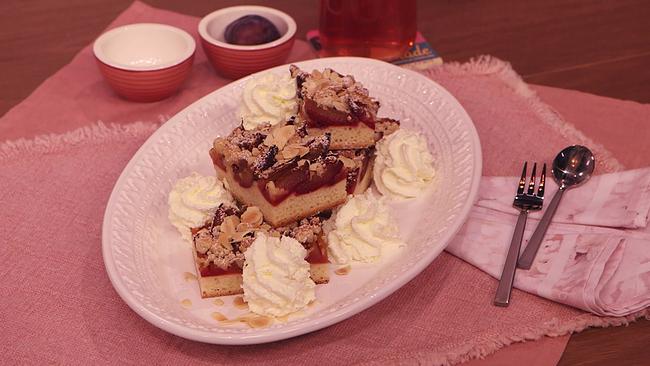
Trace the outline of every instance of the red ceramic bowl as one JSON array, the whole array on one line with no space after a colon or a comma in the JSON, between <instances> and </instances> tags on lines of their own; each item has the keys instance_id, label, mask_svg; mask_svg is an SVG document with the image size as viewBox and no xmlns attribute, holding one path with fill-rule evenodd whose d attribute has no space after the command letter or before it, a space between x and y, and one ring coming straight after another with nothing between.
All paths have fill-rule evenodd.
<instances>
[{"instance_id":1,"label":"red ceramic bowl","mask_svg":"<svg viewBox=\"0 0 650 366\"><path fill-rule=\"evenodd\" d=\"M295 39L296 25L294 19L285 13L275 9L261 6L235 6L214 11L200 20L198 30L203 48L209 60L217 72L226 77L234 79L275 66L284 64L289 55ZM224 36L224 30L232 22L245 15L258 15L266 18L276 26L282 36L278 39L268 43L257 45L237 45L226 43Z\"/></svg>"},{"instance_id":2,"label":"red ceramic bowl","mask_svg":"<svg viewBox=\"0 0 650 366\"><path fill-rule=\"evenodd\" d=\"M177 92L191 71L196 45L192 36L183 30L163 24L144 23L123 26L113 29L103 34L95 41L93 49L100 71L117 94L129 100L140 102L152 102L166 98Z\"/></svg>"}]
</instances>

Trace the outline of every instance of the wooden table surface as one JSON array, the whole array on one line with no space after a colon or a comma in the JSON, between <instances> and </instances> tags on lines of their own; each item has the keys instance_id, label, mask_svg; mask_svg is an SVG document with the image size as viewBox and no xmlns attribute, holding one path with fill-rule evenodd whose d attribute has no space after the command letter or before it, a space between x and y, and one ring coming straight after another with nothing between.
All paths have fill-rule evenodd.
<instances>
[{"instance_id":1,"label":"wooden table surface","mask_svg":"<svg viewBox=\"0 0 650 366\"><path fill-rule=\"evenodd\" d=\"M579 90L600 95L650 103L650 0L590 1L562 0L535 1L479 0L452 0L422 1L418 1L418 28L446 61L464 61L479 54L489 54L511 62L515 70L529 83ZM132 0L30 0L2 0L0 6L0 116L27 97L39 84L71 60L79 50L94 40L111 21L130 4ZM643 320L626 327L592 329L573 335L559 365L650 365L650 321ZM303 38L306 31L317 27L318 17L317 0L278 0L274 1L244 1L251 4L265 4L282 10L292 15L298 23L298 36ZM143 0L150 5L196 16L202 16L217 8L242 3L234 0Z\"/></svg>"}]
</instances>

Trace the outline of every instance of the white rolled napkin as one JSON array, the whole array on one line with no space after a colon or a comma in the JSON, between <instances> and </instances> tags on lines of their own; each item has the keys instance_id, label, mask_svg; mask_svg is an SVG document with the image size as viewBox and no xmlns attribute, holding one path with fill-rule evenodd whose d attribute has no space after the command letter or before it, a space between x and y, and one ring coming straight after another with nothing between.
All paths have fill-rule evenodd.
<instances>
[{"instance_id":1,"label":"white rolled napkin","mask_svg":"<svg viewBox=\"0 0 650 366\"><path fill-rule=\"evenodd\" d=\"M565 194L530 270L517 270L514 286L522 290L603 316L625 316L650 306L650 230L647 226L650 209L650 168L594 176L583 186L572 189ZM519 177L483 177L479 190L479 197L466 223L447 248L448 252L472 264L496 278L500 277L519 211L511 206ZM538 223L543 211L529 215L522 251ZM549 199L559 187L547 176L547 195Z\"/></svg>"},{"instance_id":2,"label":"white rolled napkin","mask_svg":"<svg viewBox=\"0 0 650 366\"><path fill-rule=\"evenodd\" d=\"M554 216L553 222L620 228L646 228L650 209L650 167L622 172L606 174L593 177L581 186L568 189L564 194L560 204ZM507 213L518 213L512 205L519 177L483 177L476 206L488 208ZM549 171L546 181L545 199L549 201L557 191L558 187ZM529 218L539 219L543 216L543 211L530 212Z\"/></svg>"}]
</instances>

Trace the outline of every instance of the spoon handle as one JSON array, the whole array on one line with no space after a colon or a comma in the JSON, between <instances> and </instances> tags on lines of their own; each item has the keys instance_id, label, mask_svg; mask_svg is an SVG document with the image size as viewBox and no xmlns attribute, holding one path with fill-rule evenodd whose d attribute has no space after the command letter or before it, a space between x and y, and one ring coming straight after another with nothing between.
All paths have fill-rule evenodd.
<instances>
[{"instance_id":1,"label":"spoon handle","mask_svg":"<svg viewBox=\"0 0 650 366\"><path fill-rule=\"evenodd\" d=\"M565 189L559 189L555 194L552 199L542 218L539 223L528 242L528 243L517 263L518 267L522 269L530 269L552 219L556 211Z\"/></svg>"}]
</instances>

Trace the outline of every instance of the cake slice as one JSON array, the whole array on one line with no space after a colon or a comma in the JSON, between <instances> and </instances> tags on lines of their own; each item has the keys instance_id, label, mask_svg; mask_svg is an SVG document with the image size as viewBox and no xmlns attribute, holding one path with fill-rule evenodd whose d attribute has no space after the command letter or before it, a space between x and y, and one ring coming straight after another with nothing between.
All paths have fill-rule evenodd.
<instances>
[{"instance_id":1,"label":"cake slice","mask_svg":"<svg viewBox=\"0 0 650 366\"><path fill-rule=\"evenodd\" d=\"M254 240L256 231L265 231L271 236L289 236L295 239L305 247L308 253L306 260L310 263L311 279L318 284L327 283L329 279L326 237L322 229L323 221L328 218L330 213L323 215L310 217L280 228L273 228L263 221L263 215L257 207L251 206L243 210L233 206L221 205L216 211L211 221L202 227L193 229L194 256L201 296L205 298L210 297L231 295L243 293L242 286L242 270L244 263L244 253Z\"/></svg>"},{"instance_id":2,"label":"cake slice","mask_svg":"<svg viewBox=\"0 0 650 366\"><path fill-rule=\"evenodd\" d=\"M298 91L299 107L298 117L300 123L305 123L310 134L320 134L327 133L331 135L331 146L332 150L366 148L375 144L375 125L380 102L369 96L368 90L365 88L350 75L342 75L331 69L326 69L322 72L315 70L311 73L307 73L292 65L290 69L291 75L296 78Z\"/></svg>"},{"instance_id":3,"label":"cake slice","mask_svg":"<svg viewBox=\"0 0 650 366\"><path fill-rule=\"evenodd\" d=\"M283 226L322 211L330 209L344 202L347 195L346 186L349 169L345 167L337 152L330 150L331 138L329 134L314 135L307 133L304 125L300 127L292 124L282 126L266 127L248 131L238 126L228 137L216 138L210 152L217 174L226 180L227 188L238 201L246 205L259 207L268 223L274 227Z\"/></svg>"}]
</instances>

